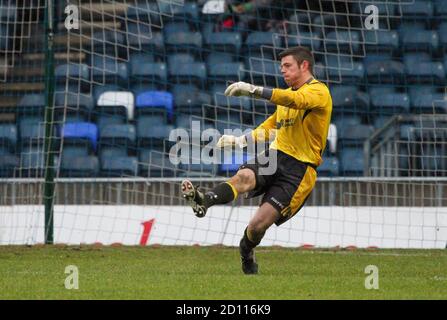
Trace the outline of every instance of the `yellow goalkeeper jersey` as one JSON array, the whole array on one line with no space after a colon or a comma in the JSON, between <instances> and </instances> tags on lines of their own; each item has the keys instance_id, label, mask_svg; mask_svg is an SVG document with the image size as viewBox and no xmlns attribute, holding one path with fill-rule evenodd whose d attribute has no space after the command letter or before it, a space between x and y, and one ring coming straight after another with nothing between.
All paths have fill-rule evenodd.
<instances>
[{"instance_id":1,"label":"yellow goalkeeper jersey","mask_svg":"<svg viewBox=\"0 0 447 320\"><path fill-rule=\"evenodd\" d=\"M326 85L312 78L295 91L291 88L285 89L273 89L272 96L270 101L277 105L276 111L252 132L253 140L264 139L260 137L268 137L272 132L276 133L275 138L270 147L281 151L303 162L309 163L317 166L322 163L322 155L325 148L331 118L332 108L332 99L329 90Z\"/></svg>"}]
</instances>

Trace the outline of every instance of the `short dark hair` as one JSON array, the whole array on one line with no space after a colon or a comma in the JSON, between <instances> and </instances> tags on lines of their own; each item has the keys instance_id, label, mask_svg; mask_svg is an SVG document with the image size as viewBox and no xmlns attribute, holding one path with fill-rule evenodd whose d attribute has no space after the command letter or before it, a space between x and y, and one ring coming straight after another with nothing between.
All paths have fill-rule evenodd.
<instances>
[{"instance_id":1,"label":"short dark hair","mask_svg":"<svg viewBox=\"0 0 447 320\"><path fill-rule=\"evenodd\" d=\"M300 66L303 61L308 61L309 65L309 69L312 75L315 73L313 72L315 61L312 53L308 48L300 46L297 46L295 47L288 48L281 52L278 56L280 60L284 57L290 55L294 57L294 58Z\"/></svg>"}]
</instances>

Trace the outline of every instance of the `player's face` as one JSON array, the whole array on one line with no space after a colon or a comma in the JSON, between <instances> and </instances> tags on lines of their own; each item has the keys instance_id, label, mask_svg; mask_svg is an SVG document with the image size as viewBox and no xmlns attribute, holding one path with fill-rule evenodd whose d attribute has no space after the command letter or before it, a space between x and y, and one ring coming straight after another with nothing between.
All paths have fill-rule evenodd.
<instances>
[{"instance_id":1,"label":"player's face","mask_svg":"<svg viewBox=\"0 0 447 320\"><path fill-rule=\"evenodd\" d=\"M286 56L281 59L281 72L287 85L292 86L301 80L305 66L306 61L304 62L300 65L298 65L298 63L293 56L289 55L290 56Z\"/></svg>"}]
</instances>

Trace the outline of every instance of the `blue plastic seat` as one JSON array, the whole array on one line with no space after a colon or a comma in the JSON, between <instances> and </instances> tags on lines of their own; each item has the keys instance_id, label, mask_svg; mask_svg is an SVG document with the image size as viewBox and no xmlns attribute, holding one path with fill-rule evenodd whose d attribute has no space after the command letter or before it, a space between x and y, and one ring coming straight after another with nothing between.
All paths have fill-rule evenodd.
<instances>
[{"instance_id":1,"label":"blue plastic seat","mask_svg":"<svg viewBox=\"0 0 447 320\"><path fill-rule=\"evenodd\" d=\"M447 149L444 145L436 144L427 144L421 147L423 148L420 157L420 163L421 169L426 175L435 176L445 176L447 168L447 159L446 155L447 153Z\"/></svg>"},{"instance_id":2,"label":"blue plastic seat","mask_svg":"<svg viewBox=\"0 0 447 320\"><path fill-rule=\"evenodd\" d=\"M425 51L432 52L437 50L439 46L439 37L437 31L433 30L406 30L401 33L401 39L402 49L406 51Z\"/></svg>"},{"instance_id":3,"label":"blue plastic seat","mask_svg":"<svg viewBox=\"0 0 447 320\"><path fill-rule=\"evenodd\" d=\"M308 32L301 32L298 34L289 34L284 37L285 47L303 46L307 47L313 51L317 51L320 50L322 42L320 38L315 35L314 33Z\"/></svg>"},{"instance_id":4,"label":"blue plastic seat","mask_svg":"<svg viewBox=\"0 0 447 320\"><path fill-rule=\"evenodd\" d=\"M353 84L361 83L363 80L365 72L364 67L362 62L350 62L346 63L341 63L338 68L328 68L328 73L330 78L338 82L341 81L346 84L354 83Z\"/></svg>"},{"instance_id":5,"label":"blue plastic seat","mask_svg":"<svg viewBox=\"0 0 447 320\"><path fill-rule=\"evenodd\" d=\"M158 62L152 63L146 63L136 60L131 60L131 73L132 81L140 83L145 82L152 83L157 82L166 83L167 79L167 68L165 63Z\"/></svg>"},{"instance_id":6,"label":"blue plastic seat","mask_svg":"<svg viewBox=\"0 0 447 320\"><path fill-rule=\"evenodd\" d=\"M317 168L318 176L332 177L339 176L340 166L339 162L337 157L323 157L323 163Z\"/></svg>"},{"instance_id":7,"label":"blue plastic seat","mask_svg":"<svg viewBox=\"0 0 447 320\"><path fill-rule=\"evenodd\" d=\"M101 158L101 175L108 177L124 177L129 176L134 177L138 175L138 161L136 157L129 156L117 157L108 157L106 156Z\"/></svg>"},{"instance_id":8,"label":"blue plastic seat","mask_svg":"<svg viewBox=\"0 0 447 320\"><path fill-rule=\"evenodd\" d=\"M324 41L326 45L326 49L330 52L340 52L344 53L353 54L359 52L360 46L360 36L359 32L355 31L334 31L328 33L325 38Z\"/></svg>"},{"instance_id":9,"label":"blue plastic seat","mask_svg":"<svg viewBox=\"0 0 447 320\"><path fill-rule=\"evenodd\" d=\"M237 62L222 62L224 63L214 64L208 65L208 78L215 83L226 83L227 80L233 81L237 81L238 79L242 80L245 76L244 67L243 63Z\"/></svg>"},{"instance_id":10,"label":"blue plastic seat","mask_svg":"<svg viewBox=\"0 0 447 320\"><path fill-rule=\"evenodd\" d=\"M39 123L22 122L21 121L20 126L21 146L30 145L41 145L45 138L45 125L43 122Z\"/></svg>"},{"instance_id":11,"label":"blue plastic seat","mask_svg":"<svg viewBox=\"0 0 447 320\"><path fill-rule=\"evenodd\" d=\"M150 2L146 0L142 0L130 3L129 2L128 8L126 14L130 19L138 21L144 21L147 23L150 21L152 25L161 27L161 16L159 8L157 2Z\"/></svg>"},{"instance_id":12,"label":"blue plastic seat","mask_svg":"<svg viewBox=\"0 0 447 320\"><path fill-rule=\"evenodd\" d=\"M174 53L176 54L171 54L167 55L167 62L169 67L175 68L179 65L181 65L187 63L191 63L195 62L195 56L189 53Z\"/></svg>"},{"instance_id":13,"label":"blue plastic seat","mask_svg":"<svg viewBox=\"0 0 447 320\"><path fill-rule=\"evenodd\" d=\"M81 84L85 82L86 84L90 82L90 76L89 67L85 64L76 64L72 63L60 65L55 68L55 76L56 82L61 83L65 83L69 77L72 83L77 85L80 80Z\"/></svg>"},{"instance_id":14,"label":"blue plastic seat","mask_svg":"<svg viewBox=\"0 0 447 320\"><path fill-rule=\"evenodd\" d=\"M151 113L150 114L162 112L172 118L174 110L174 103L173 96L170 92L162 91L148 91L137 95L135 105L137 114Z\"/></svg>"},{"instance_id":15,"label":"blue plastic seat","mask_svg":"<svg viewBox=\"0 0 447 320\"><path fill-rule=\"evenodd\" d=\"M160 14L165 16L172 17L174 21L191 20L197 20L199 17L199 9L196 1L157 1L158 6Z\"/></svg>"},{"instance_id":16,"label":"blue plastic seat","mask_svg":"<svg viewBox=\"0 0 447 320\"><path fill-rule=\"evenodd\" d=\"M348 126L353 126L360 125L361 123L361 116L359 115L341 114L341 115L333 117L332 119L332 123L334 123L336 127L336 128L340 128Z\"/></svg>"},{"instance_id":17,"label":"blue plastic seat","mask_svg":"<svg viewBox=\"0 0 447 320\"><path fill-rule=\"evenodd\" d=\"M17 156L12 154L3 154L5 155L0 155L0 177L14 177L19 167L19 160Z\"/></svg>"},{"instance_id":18,"label":"blue plastic seat","mask_svg":"<svg viewBox=\"0 0 447 320\"><path fill-rule=\"evenodd\" d=\"M208 35L205 39L206 47L212 51L216 51L231 52L237 56L242 45L242 35L238 32L215 32L217 33L212 33Z\"/></svg>"},{"instance_id":19,"label":"blue plastic seat","mask_svg":"<svg viewBox=\"0 0 447 320\"><path fill-rule=\"evenodd\" d=\"M277 33L271 32L254 31L254 32L249 33L245 41L243 48L244 52L250 54L254 52L274 52L276 48L280 48L282 44L282 39Z\"/></svg>"},{"instance_id":20,"label":"blue plastic seat","mask_svg":"<svg viewBox=\"0 0 447 320\"><path fill-rule=\"evenodd\" d=\"M254 57L248 57L245 62L246 62L245 69L246 67L245 77L246 81L251 82L255 84L266 86L270 86L281 87L283 79L282 75L280 71L280 63L276 61Z\"/></svg>"},{"instance_id":21,"label":"blue plastic seat","mask_svg":"<svg viewBox=\"0 0 447 320\"><path fill-rule=\"evenodd\" d=\"M364 161L363 148L359 147L360 148L343 148L340 154L340 166L341 175L348 176L363 176L364 172Z\"/></svg>"},{"instance_id":22,"label":"blue plastic seat","mask_svg":"<svg viewBox=\"0 0 447 320\"><path fill-rule=\"evenodd\" d=\"M174 176L177 168L164 153L156 150L146 149L141 149L138 156L139 164L139 175L145 177L170 177Z\"/></svg>"},{"instance_id":23,"label":"blue plastic seat","mask_svg":"<svg viewBox=\"0 0 447 320\"><path fill-rule=\"evenodd\" d=\"M192 114L202 114L202 108L207 105L211 105L211 96L207 92L199 90L194 86L183 85L179 85L174 87L172 92L174 97L175 108L176 112L188 112Z\"/></svg>"},{"instance_id":24,"label":"blue plastic seat","mask_svg":"<svg viewBox=\"0 0 447 320\"><path fill-rule=\"evenodd\" d=\"M110 146L119 145L123 146L130 147L134 146L136 142L136 130L134 125L130 124L116 124L114 125L109 125L101 128L100 133L100 142L101 146Z\"/></svg>"},{"instance_id":25,"label":"blue plastic seat","mask_svg":"<svg viewBox=\"0 0 447 320\"><path fill-rule=\"evenodd\" d=\"M0 124L0 146L1 148L9 150L11 153L15 152L17 143L17 128L15 124Z\"/></svg>"},{"instance_id":26,"label":"blue plastic seat","mask_svg":"<svg viewBox=\"0 0 447 320\"><path fill-rule=\"evenodd\" d=\"M365 31L364 33L365 49L369 52L393 52L399 50L399 35L397 31L393 30L386 31L382 30L377 30L373 31Z\"/></svg>"},{"instance_id":27,"label":"blue plastic seat","mask_svg":"<svg viewBox=\"0 0 447 320\"><path fill-rule=\"evenodd\" d=\"M83 142L86 142L88 146L95 150L96 150L98 138L98 130L96 124L87 122L80 122L78 123L70 123L64 124L61 128L61 135L64 139L64 143L83 144Z\"/></svg>"},{"instance_id":28,"label":"blue plastic seat","mask_svg":"<svg viewBox=\"0 0 447 320\"><path fill-rule=\"evenodd\" d=\"M334 86L330 88L333 104L333 113L351 113L364 114L369 111L370 102L370 98L368 93L360 91L357 86Z\"/></svg>"},{"instance_id":29,"label":"blue plastic seat","mask_svg":"<svg viewBox=\"0 0 447 320\"><path fill-rule=\"evenodd\" d=\"M358 147L363 146L363 142L371 136L374 131L373 126L369 125L356 124L354 125L337 126L337 130L338 140L342 148L349 146L354 146Z\"/></svg>"},{"instance_id":30,"label":"blue plastic seat","mask_svg":"<svg viewBox=\"0 0 447 320\"><path fill-rule=\"evenodd\" d=\"M371 96L371 101L372 111L376 113L390 114L403 113L408 113L410 110L410 101L409 96L405 93L385 93L380 96Z\"/></svg>"},{"instance_id":31,"label":"blue plastic seat","mask_svg":"<svg viewBox=\"0 0 447 320\"><path fill-rule=\"evenodd\" d=\"M221 63L230 63L237 62L234 60L236 60L234 55L228 52L212 52L210 53L209 53L206 59L206 62L209 69L209 66Z\"/></svg>"},{"instance_id":32,"label":"blue plastic seat","mask_svg":"<svg viewBox=\"0 0 447 320\"><path fill-rule=\"evenodd\" d=\"M445 78L446 72L442 63L440 62L418 62L420 63L410 66L406 66L406 79L408 83L415 84L437 84L441 85L445 83Z\"/></svg>"},{"instance_id":33,"label":"blue plastic seat","mask_svg":"<svg viewBox=\"0 0 447 320\"><path fill-rule=\"evenodd\" d=\"M140 116L137 120L137 127L136 125L137 132L137 136L138 144L140 145L163 144L163 140L168 140L170 133L174 126L162 123L154 124L154 120L152 116L143 115L145 116Z\"/></svg>"},{"instance_id":34,"label":"blue plastic seat","mask_svg":"<svg viewBox=\"0 0 447 320\"><path fill-rule=\"evenodd\" d=\"M190 62L192 63L177 64L169 66L169 81L172 83L184 83L195 84L201 87L201 88L205 88L205 84L207 79L207 72L205 63L199 62Z\"/></svg>"},{"instance_id":35,"label":"blue plastic seat","mask_svg":"<svg viewBox=\"0 0 447 320\"><path fill-rule=\"evenodd\" d=\"M65 93L61 92L56 92L54 100L55 106L55 110L57 118L62 120L62 117L69 116L74 114L81 115L79 118L86 119L92 111L94 106L93 97L89 95L87 96L82 94L69 92Z\"/></svg>"},{"instance_id":36,"label":"blue plastic seat","mask_svg":"<svg viewBox=\"0 0 447 320\"><path fill-rule=\"evenodd\" d=\"M163 30L164 38L167 39L167 37L171 34L181 32L189 32L192 30L191 29L190 25L186 22L169 22L165 24L164 23Z\"/></svg>"},{"instance_id":37,"label":"blue plastic seat","mask_svg":"<svg viewBox=\"0 0 447 320\"><path fill-rule=\"evenodd\" d=\"M92 155L88 156L80 156L72 157L64 156L64 149L62 152L62 157L60 167L60 175L63 177L95 177L99 176L99 162L97 157Z\"/></svg>"},{"instance_id":38,"label":"blue plastic seat","mask_svg":"<svg viewBox=\"0 0 447 320\"><path fill-rule=\"evenodd\" d=\"M410 53L404 53L403 56L403 62L406 67L411 67L419 63L424 62L431 62L432 60L431 56L429 53L423 52L412 52Z\"/></svg>"},{"instance_id":39,"label":"blue plastic seat","mask_svg":"<svg viewBox=\"0 0 447 320\"><path fill-rule=\"evenodd\" d=\"M143 50L147 52L157 52L161 53L164 52L164 37L162 32L153 32L149 25L141 23L134 23L128 22L128 43L130 47L136 50Z\"/></svg>"},{"instance_id":40,"label":"blue plastic seat","mask_svg":"<svg viewBox=\"0 0 447 320\"><path fill-rule=\"evenodd\" d=\"M129 76L129 72L128 68L127 63L120 63L117 59L108 58L104 56L99 56L95 55L92 59L92 76L94 81L101 84L108 83L117 83L126 84Z\"/></svg>"},{"instance_id":41,"label":"blue plastic seat","mask_svg":"<svg viewBox=\"0 0 447 320\"><path fill-rule=\"evenodd\" d=\"M403 18L413 19L416 17L426 17L424 18L430 17L434 15L434 6L432 2L431 1L421 0L416 0L413 2L409 2L408 4L404 3L400 5L401 7L401 12L403 16Z\"/></svg>"},{"instance_id":42,"label":"blue plastic seat","mask_svg":"<svg viewBox=\"0 0 447 320\"><path fill-rule=\"evenodd\" d=\"M125 42L126 40L123 32L116 32L108 30L104 30L102 31L98 31L93 33L91 37L92 45L94 52L98 54L105 55L119 56L125 53L128 49Z\"/></svg>"},{"instance_id":43,"label":"blue plastic seat","mask_svg":"<svg viewBox=\"0 0 447 320\"><path fill-rule=\"evenodd\" d=\"M46 106L46 99L44 94L25 94L19 101L17 105L18 108L20 109L19 112L28 114L33 111L35 111L38 113L43 113Z\"/></svg>"},{"instance_id":44,"label":"blue plastic seat","mask_svg":"<svg viewBox=\"0 0 447 320\"><path fill-rule=\"evenodd\" d=\"M411 101L411 113L422 113L426 114L443 113L447 113L447 100L445 94L435 93L430 94L419 94L414 96Z\"/></svg>"},{"instance_id":45,"label":"blue plastic seat","mask_svg":"<svg viewBox=\"0 0 447 320\"><path fill-rule=\"evenodd\" d=\"M441 16L443 17L447 16L447 2L443 0L435 0L435 12L437 16Z\"/></svg>"},{"instance_id":46,"label":"blue plastic seat","mask_svg":"<svg viewBox=\"0 0 447 320\"><path fill-rule=\"evenodd\" d=\"M177 32L170 33L165 36L165 43L167 52L178 51L184 51L197 53L201 50L203 41L202 36L200 32L190 32L181 31Z\"/></svg>"},{"instance_id":47,"label":"blue plastic seat","mask_svg":"<svg viewBox=\"0 0 447 320\"><path fill-rule=\"evenodd\" d=\"M310 13L294 13L288 18L286 22L286 26L287 34L296 35L303 33L310 32L310 27L312 23L312 17Z\"/></svg>"},{"instance_id":48,"label":"blue plastic seat","mask_svg":"<svg viewBox=\"0 0 447 320\"><path fill-rule=\"evenodd\" d=\"M439 41L440 47L444 50L442 51L447 52L447 22L444 22L440 24L438 28ZM447 7L447 2L446 5Z\"/></svg>"},{"instance_id":49,"label":"blue plastic seat","mask_svg":"<svg viewBox=\"0 0 447 320\"><path fill-rule=\"evenodd\" d=\"M370 62L365 65L367 77L369 82L383 84L383 83L398 84L402 82L405 76L405 69L404 64L398 61L378 61L376 62Z\"/></svg>"},{"instance_id":50,"label":"blue plastic seat","mask_svg":"<svg viewBox=\"0 0 447 320\"><path fill-rule=\"evenodd\" d=\"M41 177L44 175L45 165L45 161L43 149L42 147L30 147L22 149L20 157L20 161L21 177Z\"/></svg>"}]
</instances>

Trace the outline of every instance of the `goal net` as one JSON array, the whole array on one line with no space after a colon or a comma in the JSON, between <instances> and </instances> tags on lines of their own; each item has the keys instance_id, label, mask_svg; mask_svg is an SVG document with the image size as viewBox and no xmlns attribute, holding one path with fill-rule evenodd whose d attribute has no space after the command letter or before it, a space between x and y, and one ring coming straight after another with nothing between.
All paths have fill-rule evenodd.
<instances>
[{"instance_id":1,"label":"goal net","mask_svg":"<svg viewBox=\"0 0 447 320\"><path fill-rule=\"evenodd\" d=\"M274 112L276 106L262 100L228 97L222 93L230 82L244 81L263 86L285 88L279 67L278 54L284 49L298 45L310 48L315 56L314 76L329 86L333 101L332 123L316 186L306 204L295 217L280 227L269 229L261 245L336 247L425 248L445 248L447 243L447 104L445 84L447 66L446 7L443 1L348 1L328 0L306 1L132 0L34 0L30 1L0 0L0 244L30 244L43 243L153 245L237 245L249 220L256 212L261 198L246 199L242 196L231 204L211 208L204 219L197 219L180 196L180 182L186 178L205 188L210 188L234 175L240 164L254 156L254 150L221 150L214 148L218 137L224 133L239 135L256 127Z\"/></svg>"}]
</instances>

